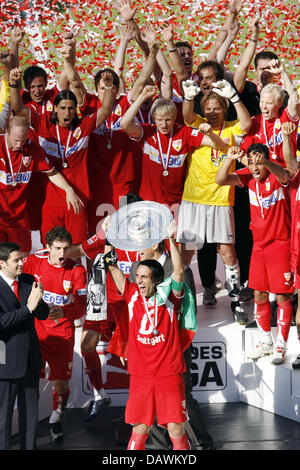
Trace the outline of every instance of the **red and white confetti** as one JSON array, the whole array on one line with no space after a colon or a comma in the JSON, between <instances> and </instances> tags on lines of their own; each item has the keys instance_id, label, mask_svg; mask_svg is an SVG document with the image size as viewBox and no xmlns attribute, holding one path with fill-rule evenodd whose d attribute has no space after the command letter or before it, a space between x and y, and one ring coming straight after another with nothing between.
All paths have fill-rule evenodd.
<instances>
[{"instance_id":1,"label":"red and white confetti","mask_svg":"<svg viewBox=\"0 0 300 470\"><path fill-rule=\"evenodd\" d=\"M70 29L76 33L77 41L77 68L87 87L93 89L92 79L97 70L105 66L112 66L119 43L121 23L120 15L114 5L115 0L87 0L83 1L71 0L2 0L0 4L1 33L0 38L0 49L7 48L12 27L25 28L26 34L20 46L20 65L25 67L32 63L43 66L48 72L50 79L55 77L61 70L61 61L58 52L62 42L60 36L65 29ZM137 0L131 4L137 7L135 19L141 29L144 23L151 22L157 33L157 39L161 42L160 29L165 21L173 24L176 40L188 40L193 46L196 66L205 59L216 37L226 18L229 2L225 0L144 0ZM299 83L299 26L297 22L299 15L299 0L284 1L280 0L244 0L242 9L238 17L240 29L227 57L227 65L230 70L235 71L250 34L247 22L250 17L259 13L261 31L257 51L271 50L279 56L291 77ZM129 83L140 69L144 61L143 53L135 41L131 41L127 50L125 70L126 79ZM253 78L253 65L249 72L249 78Z\"/></svg>"}]
</instances>

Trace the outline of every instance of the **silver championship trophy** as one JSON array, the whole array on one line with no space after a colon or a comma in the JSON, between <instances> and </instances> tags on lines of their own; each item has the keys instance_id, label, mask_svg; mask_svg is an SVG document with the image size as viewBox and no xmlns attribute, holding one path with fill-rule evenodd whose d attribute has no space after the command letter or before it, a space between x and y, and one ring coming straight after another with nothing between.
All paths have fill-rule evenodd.
<instances>
[{"instance_id":1,"label":"silver championship trophy","mask_svg":"<svg viewBox=\"0 0 300 470\"><path fill-rule=\"evenodd\" d=\"M110 225L106 233L106 237L110 244L116 248L129 251L136 251L148 248L160 242L164 239L168 237L168 228L173 219L171 211L165 206L159 203L151 201L141 201L129 204L122 207L111 216Z\"/></svg>"}]
</instances>

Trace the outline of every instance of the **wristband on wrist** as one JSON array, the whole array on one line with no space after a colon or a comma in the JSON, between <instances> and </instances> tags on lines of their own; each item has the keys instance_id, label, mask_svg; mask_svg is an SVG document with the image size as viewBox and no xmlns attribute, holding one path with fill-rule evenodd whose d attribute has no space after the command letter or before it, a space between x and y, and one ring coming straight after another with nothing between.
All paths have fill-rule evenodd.
<instances>
[{"instance_id":1,"label":"wristband on wrist","mask_svg":"<svg viewBox=\"0 0 300 470\"><path fill-rule=\"evenodd\" d=\"M12 88L18 88L19 86L17 83L13 84L9 83L9 87Z\"/></svg>"},{"instance_id":2,"label":"wristband on wrist","mask_svg":"<svg viewBox=\"0 0 300 470\"><path fill-rule=\"evenodd\" d=\"M258 41L254 39L251 39L250 37L250 41L257 43Z\"/></svg>"},{"instance_id":3,"label":"wristband on wrist","mask_svg":"<svg viewBox=\"0 0 300 470\"><path fill-rule=\"evenodd\" d=\"M232 97L228 98L232 103L236 103L240 101L239 97L238 96L236 92L233 96L232 94Z\"/></svg>"},{"instance_id":4,"label":"wristband on wrist","mask_svg":"<svg viewBox=\"0 0 300 470\"><path fill-rule=\"evenodd\" d=\"M185 100L191 102L193 101L193 99L189 99L185 97L184 98Z\"/></svg>"},{"instance_id":5,"label":"wristband on wrist","mask_svg":"<svg viewBox=\"0 0 300 470\"><path fill-rule=\"evenodd\" d=\"M105 89L111 89L114 87L112 86L104 86Z\"/></svg>"},{"instance_id":6,"label":"wristband on wrist","mask_svg":"<svg viewBox=\"0 0 300 470\"><path fill-rule=\"evenodd\" d=\"M177 50L177 48L173 48L175 49L167 50L169 53L176 52Z\"/></svg>"},{"instance_id":7,"label":"wristband on wrist","mask_svg":"<svg viewBox=\"0 0 300 470\"><path fill-rule=\"evenodd\" d=\"M175 281L172 277L171 280L172 289L173 289L178 292L182 290L183 286L183 282L179 282Z\"/></svg>"}]
</instances>

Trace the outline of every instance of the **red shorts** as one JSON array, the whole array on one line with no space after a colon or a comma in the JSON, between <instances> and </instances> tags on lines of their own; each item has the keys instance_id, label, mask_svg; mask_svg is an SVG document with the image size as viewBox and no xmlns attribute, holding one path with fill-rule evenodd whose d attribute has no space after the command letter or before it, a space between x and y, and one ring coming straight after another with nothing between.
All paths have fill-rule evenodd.
<instances>
[{"instance_id":1,"label":"red shorts","mask_svg":"<svg viewBox=\"0 0 300 470\"><path fill-rule=\"evenodd\" d=\"M107 342L111 340L113 332L115 328L115 323L105 320L99 321L85 320L83 326L83 331L86 330L90 330L95 331L100 335L100 339L103 341Z\"/></svg>"},{"instance_id":2,"label":"red shorts","mask_svg":"<svg viewBox=\"0 0 300 470\"><path fill-rule=\"evenodd\" d=\"M58 347L49 347L46 342L40 342L40 346L44 368L47 362L50 368L50 373L48 379L49 381L54 380L69 380L72 375L73 360L74 348L74 336L71 340L67 340L63 337Z\"/></svg>"},{"instance_id":3,"label":"red shorts","mask_svg":"<svg viewBox=\"0 0 300 470\"><path fill-rule=\"evenodd\" d=\"M7 242L7 241L12 242L19 244L22 252L30 252L32 247L31 234L29 226L29 222L27 218L23 218L21 219L17 219L13 220L11 224L5 222L1 219L0 226L0 243Z\"/></svg>"},{"instance_id":4,"label":"red shorts","mask_svg":"<svg viewBox=\"0 0 300 470\"><path fill-rule=\"evenodd\" d=\"M293 293L293 277L290 268L290 241L276 240L263 249L259 248L254 245L253 248L250 262L249 275L249 287L262 292L271 292L275 294L288 293Z\"/></svg>"},{"instance_id":5,"label":"red shorts","mask_svg":"<svg viewBox=\"0 0 300 470\"><path fill-rule=\"evenodd\" d=\"M69 209L62 207L55 207L44 204L42 211L42 221L41 230L42 242L45 243L45 237L48 231L57 226L61 226L66 228L68 232L72 235L72 240L73 244L80 244L88 238L87 227L87 216L86 209L82 208L79 214L75 214L73 208Z\"/></svg>"},{"instance_id":6,"label":"red shorts","mask_svg":"<svg viewBox=\"0 0 300 470\"><path fill-rule=\"evenodd\" d=\"M129 398L126 405L125 418L126 423L135 424L144 424L150 426L154 423L155 417L157 415L157 424L165 426L169 423L185 423L188 419L185 398L185 387L183 375L178 375L163 377L139 377L130 375Z\"/></svg>"}]
</instances>

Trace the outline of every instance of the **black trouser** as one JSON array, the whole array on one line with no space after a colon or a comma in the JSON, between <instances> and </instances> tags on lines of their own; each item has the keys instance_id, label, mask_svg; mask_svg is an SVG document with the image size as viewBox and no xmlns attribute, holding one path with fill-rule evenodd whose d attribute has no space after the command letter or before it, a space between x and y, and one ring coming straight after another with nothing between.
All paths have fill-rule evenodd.
<instances>
[{"instance_id":1,"label":"black trouser","mask_svg":"<svg viewBox=\"0 0 300 470\"><path fill-rule=\"evenodd\" d=\"M207 243L206 241L201 249L197 250L197 256L198 268L202 286L206 288L214 286L215 282L215 274L217 263L217 243Z\"/></svg>"},{"instance_id":2,"label":"black trouser","mask_svg":"<svg viewBox=\"0 0 300 470\"><path fill-rule=\"evenodd\" d=\"M18 420L20 440L20 446L21 450L34 450L36 447L36 436L38 421L38 394L39 378L36 373L33 373L30 367L28 367L25 376L18 379L0 380L0 450L9 450L11 438L12 422L15 400L17 397L18 415Z\"/></svg>"}]
</instances>

